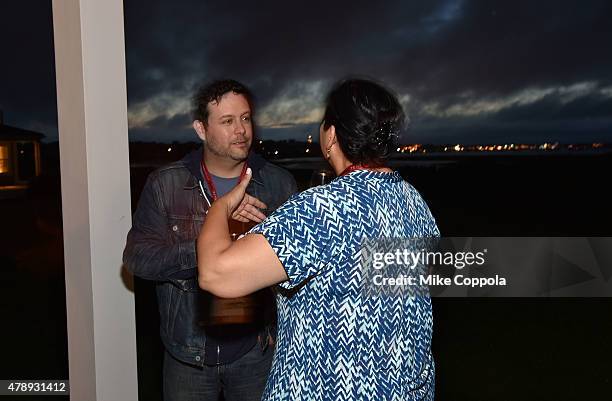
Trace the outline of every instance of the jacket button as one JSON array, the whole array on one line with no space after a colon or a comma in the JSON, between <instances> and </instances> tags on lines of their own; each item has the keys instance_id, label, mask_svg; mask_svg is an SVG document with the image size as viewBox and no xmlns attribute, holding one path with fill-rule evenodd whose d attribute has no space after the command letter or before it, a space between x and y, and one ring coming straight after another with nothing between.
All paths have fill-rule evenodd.
<instances>
[{"instance_id":1,"label":"jacket button","mask_svg":"<svg viewBox=\"0 0 612 401\"><path fill-rule=\"evenodd\" d=\"M178 232L178 226L177 225L173 225L172 228L172 230L176 232L177 230Z\"/></svg>"},{"instance_id":2,"label":"jacket button","mask_svg":"<svg viewBox=\"0 0 612 401\"><path fill-rule=\"evenodd\" d=\"M200 356L196 356L195 359L195 360L199 362L201 359L201 357Z\"/></svg>"}]
</instances>

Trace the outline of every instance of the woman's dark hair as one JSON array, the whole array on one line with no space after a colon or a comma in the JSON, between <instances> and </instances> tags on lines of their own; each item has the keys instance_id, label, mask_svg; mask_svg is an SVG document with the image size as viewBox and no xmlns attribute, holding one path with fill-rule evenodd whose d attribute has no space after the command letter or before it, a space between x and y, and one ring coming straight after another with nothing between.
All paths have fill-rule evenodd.
<instances>
[{"instance_id":1,"label":"woman's dark hair","mask_svg":"<svg viewBox=\"0 0 612 401\"><path fill-rule=\"evenodd\" d=\"M404 124L405 117L403 109L396 96L389 90L377 83L363 79L351 79L342 81L335 86L327 97L324 117L322 123L325 130L334 125L339 145L345 156L354 164L360 164L381 165L388 156Z\"/></svg>"}]
</instances>

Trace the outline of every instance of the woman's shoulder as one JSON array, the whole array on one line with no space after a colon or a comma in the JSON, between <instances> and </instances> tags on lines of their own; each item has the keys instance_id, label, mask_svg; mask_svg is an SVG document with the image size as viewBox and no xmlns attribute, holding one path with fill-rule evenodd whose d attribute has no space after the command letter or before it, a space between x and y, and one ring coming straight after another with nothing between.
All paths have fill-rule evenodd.
<instances>
[{"instance_id":1,"label":"woman's shoulder","mask_svg":"<svg viewBox=\"0 0 612 401\"><path fill-rule=\"evenodd\" d=\"M301 192L295 194L291 199L299 200L303 201L310 200L329 198L333 198L337 197L339 192L343 192L345 190L339 181L340 180L334 180L328 184L312 187L307 189Z\"/></svg>"},{"instance_id":2,"label":"woman's shoulder","mask_svg":"<svg viewBox=\"0 0 612 401\"><path fill-rule=\"evenodd\" d=\"M424 201L422 196L420 192L409 182L404 180L400 185L404 193L410 198L421 202Z\"/></svg>"},{"instance_id":3,"label":"woman's shoulder","mask_svg":"<svg viewBox=\"0 0 612 401\"><path fill-rule=\"evenodd\" d=\"M345 190L333 181L331 183L324 185L309 188L293 195L278 209L271 215L278 219L289 218L293 219L298 218L314 218L318 216L319 219L324 218L329 215L336 215L336 214L346 198Z\"/></svg>"}]
</instances>

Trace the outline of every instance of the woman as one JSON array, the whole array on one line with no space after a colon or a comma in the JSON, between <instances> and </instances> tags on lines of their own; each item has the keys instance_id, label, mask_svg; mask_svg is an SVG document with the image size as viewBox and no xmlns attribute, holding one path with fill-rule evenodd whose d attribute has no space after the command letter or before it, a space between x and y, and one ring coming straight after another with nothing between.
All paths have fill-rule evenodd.
<instances>
[{"instance_id":1,"label":"woman","mask_svg":"<svg viewBox=\"0 0 612 401\"><path fill-rule=\"evenodd\" d=\"M240 240L233 242L229 238L227 221L230 216L245 221L262 221L256 200L245 194L250 174L231 192L217 201L210 210L198 240L199 283L202 288L222 297L238 297L278 283L278 340L273 364L263 400L433 400L434 388L434 366L431 354L432 314L429 296L395 297L385 294L365 294L360 248L364 239L431 237L440 235L427 206L415 189L383 164L404 121L403 109L394 95L376 83L364 80L347 80L337 85L328 96L324 118L320 128L320 143L323 154L338 177L327 185L312 188L293 197Z\"/></svg>"}]
</instances>

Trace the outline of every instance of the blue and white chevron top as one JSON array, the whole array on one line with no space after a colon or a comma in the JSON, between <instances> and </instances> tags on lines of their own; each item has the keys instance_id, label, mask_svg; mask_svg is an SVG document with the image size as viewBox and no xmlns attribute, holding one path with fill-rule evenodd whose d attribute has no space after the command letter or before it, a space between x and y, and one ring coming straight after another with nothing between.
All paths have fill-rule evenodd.
<instances>
[{"instance_id":1,"label":"blue and white chevron top","mask_svg":"<svg viewBox=\"0 0 612 401\"><path fill-rule=\"evenodd\" d=\"M398 174L359 170L333 180L327 185L312 188L294 196L250 232L263 234L277 255L286 270L289 280L277 286L278 322L278 336L273 365L263 399L281 401L322 400L432 400L434 393L434 365L430 348L432 332L432 313L430 297L386 297L366 296L361 292L360 247L363 238L433 237L439 235L435 221L419 193Z\"/></svg>"}]
</instances>

